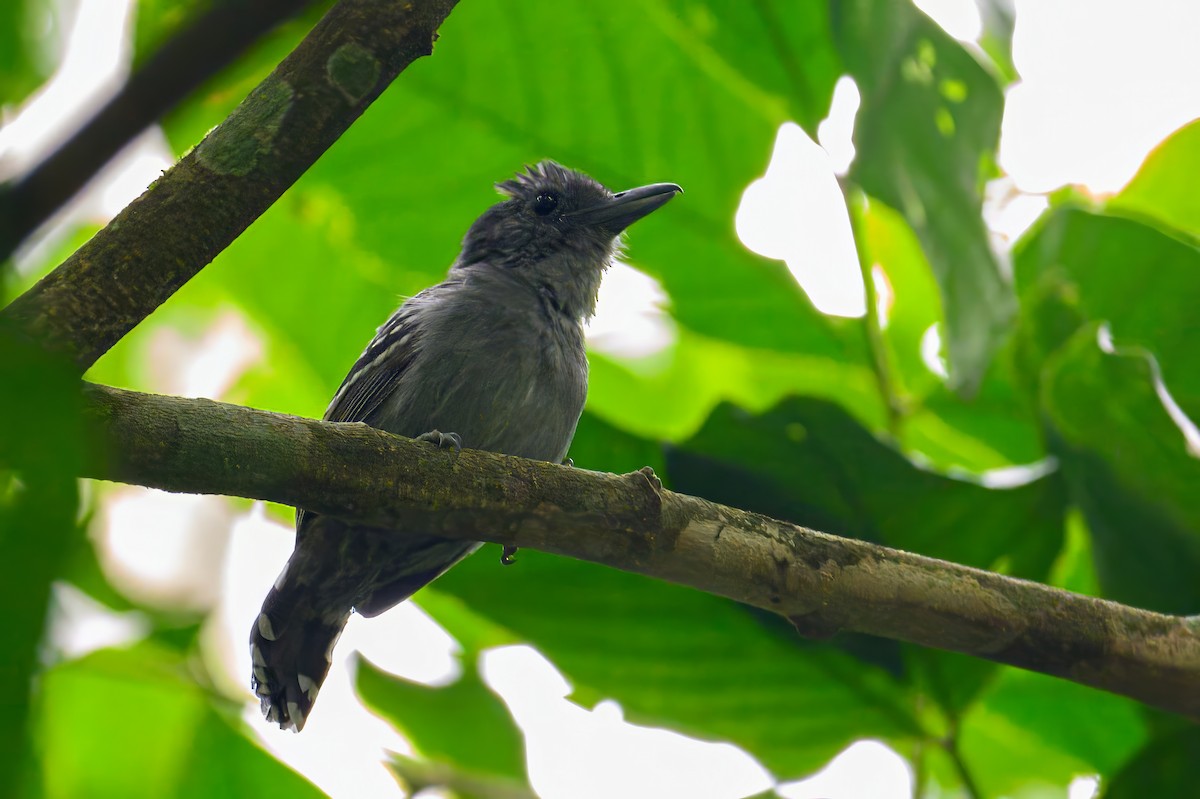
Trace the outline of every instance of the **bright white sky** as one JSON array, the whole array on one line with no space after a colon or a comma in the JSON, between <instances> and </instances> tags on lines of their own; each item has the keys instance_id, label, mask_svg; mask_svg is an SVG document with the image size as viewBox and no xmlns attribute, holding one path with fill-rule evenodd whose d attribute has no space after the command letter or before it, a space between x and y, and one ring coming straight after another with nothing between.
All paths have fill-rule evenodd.
<instances>
[{"instance_id":1,"label":"bright white sky","mask_svg":"<svg viewBox=\"0 0 1200 799\"><path fill-rule=\"evenodd\" d=\"M1200 25L1200 4L1192 0L1019 0L1014 56L1022 81L1009 90L999 159L1008 176L989 188L986 217L1001 246L1015 239L1045 206L1043 193L1072 182L1098 193L1118 191L1154 144L1200 113L1200 50L1192 41ZM769 788L770 776L741 750L625 723L615 702L587 711L564 699L570 688L550 663L528 647L511 647L487 653L484 672L491 686L506 699L528 739L530 772L536 790L547 799L683 796L733 799ZM109 491L101 525L106 565L131 593L216 610L206 634L216 670L233 690L247 690L246 628L292 545L292 530L267 519L259 507L237 518L223 499L169 495L130 486ZM766 256L783 259L819 309L844 316L864 313L863 294L845 211L835 179L854 157L850 136L859 95L852 81L843 79L817 146L795 125L784 125L763 176L748 186L735 225L746 246ZM398 796L396 784L377 763L384 748L408 752L407 742L356 702L344 660L354 648L397 674L428 682L451 681L460 670L456 643L412 603L375 620L353 619L317 708L302 736L268 729L249 704L245 717L266 746L336 797ZM78 122L86 100L110 92L129 71L124 0L79 0L62 65L52 81L21 109L8 109L0 133L0 177L30 165ZM220 396L245 368L262 358L262 346L241 318L231 312L196 342L166 331L152 349L155 389L192 396ZM654 281L626 266L608 278L591 336L594 348L632 358L670 344L674 329L660 309L664 296ZM906 763L880 743L860 741L814 778L780 789L787 798L911 797L913 777ZM135 142L55 224L62 227L71 219L106 219L134 197L172 161L160 131L152 130ZM133 614L111 614L72 589L60 590L53 642L72 655L143 634L146 625ZM972 41L979 35L979 16L971 0L918 0L917 4L960 40ZM1062 791L1070 799L1089 799L1097 781L1083 774ZM937 370L934 330L929 365Z\"/></svg>"}]
</instances>

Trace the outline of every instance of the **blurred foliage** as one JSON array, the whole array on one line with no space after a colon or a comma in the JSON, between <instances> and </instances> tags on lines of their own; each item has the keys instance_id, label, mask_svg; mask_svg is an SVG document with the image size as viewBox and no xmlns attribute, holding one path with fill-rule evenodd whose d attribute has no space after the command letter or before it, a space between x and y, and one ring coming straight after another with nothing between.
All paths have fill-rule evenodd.
<instances>
[{"instance_id":1,"label":"blurred foliage","mask_svg":"<svg viewBox=\"0 0 1200 799\"><path fill-rule=\"evenodd\" d=\"M1011 288L1003 279L982 218L981 183L995 171L988 168L997 144L1003 102L1000 85L965 49L910 4L888 0L856 0L830 4L835 11L835 33L847 72L857 81L862 98L855 131L856 158L850 177L870 195L901 211L920 239L942 292L951 383L973 393L1015 310Z\"/></svg>"},{"instance_id":2,"label":"blurred foliage","mask_svg":"<svg viewBox=\"0 0 1200 799\"><path fill-rule=\"evenodd\" d=\"M1200 168L1200 121L1193 121L1179 130L1156 148L1147 159L1136 176L1121 192L1108 203L1108 209L1149 217L1151 222L1195 241L1200 235L1200 198L1179 176L1185 174L1195 174Z\"/></svg>"},{"instance_id":3,"label":"blurred foliage","mask_svg":"<svg viewBox=\"0 0 1200 799\"><path fill-rule=\"evenodd\" d=\"M213 696L197 681L197 670L186 656L147 642L128 649L109 649L57 665L43 673L37 743L47 765L44 792L47 799L85 797L163 797L264 796L278 792L291 797L322 796L317 789L254 745L239 729L239 707L225 699Z\"/></svg>"},{"instance_id":4,"label":"blurred foliage","mask_svg":"<svg viewBox=\"0 0 1200 799\"><path fill-rule=\"evenodd\" d=\"M8 0L0 6L0 106L16 104L25 98L46 76L40 66L45 60L38 51L38 37L34 31L40 27L51 29L57 27L56 10L34 0Z\"/></svg>"},{"instance_id":5,"label":"blurred foliage","mask_svg":"<svg viewBox=\"0 0 1200 799\"><path fill-rule=\"evenodd\" d=\"M1103 203L1065 191L1013 249L1010 281L981 220L982 183L998 174L994 155L1011 61L1012 3L983 0L983 50L965 48L903 0L663 0L568 4L534 0L521 3L464 2L443 28L433 57L415 64L288 193L218 259L96 365L88 378L145 390L173 390L148 357L170 335L193 343L229 313L241 314L265 351L224 395L227 400L316 417L364 343L399 300L442 277L468 224L495 198L487 182L550 156L619 187L672 179L688 194L631 232L629 259L663 285L676 338L664 352L634 360L593 352L590 397L570 454L581 468L626 472L649 463L672 488L819 528L1166 611L1200 613L1197 446L1187 416L1200 416L1200 340L1192 300L1200 294L1200 212L1191 178L1200 162L1200 125L1187 126L1156 148L1127 189ZM813 773L854 739L878 737L910 759L925 796L1061 796L1075 775L1098 774L1107 796L1186 796L1200 777L1196 731L1124 699L970 658L852 635L811 643L777 620L705 594L565 559L524 551L514 569L499 569L492 548L455 569L417 599L462 645L463 677L444 688L409 684L362 660L356 683L362 701L411 739L418 758L393 757L388 766L409 787L445 784L462 796L528 796L522 735L477 668L484 649L524 641L543 651L570 680L577 703L616 698L630 719L742 746L783 781ZM0 633L5 659L0 780L31 796L316 795L316 790L254 743L239 713L248 700L208 674L196 620L136 603L111 585L81 529L73 472L81 447L68 374L17 343L0 338L6 379L0 381L0 436L0 587L11 620ZM743 189L765 171L779 126L790 119L814 135L840 75L853 75L863 96L847 188L861 257L889 288L886 311L861 321L818 313L783 264L747 252L732 226ZM142 643L68 660L43 638L53 578L67 579L113 610L143 609L153 631ZM280 28L164 120L177 152L193 146L280 60L315 19L315 12ZM50 3L6 3L0 23L0 99L20 98L37 75L28 22ZM136 61L212 2L138 0ZM931 370L921 349L937 324L952 379ZM1038 464L1011 488L995 488L995 469Z\"/></svg>"}]
</instances>

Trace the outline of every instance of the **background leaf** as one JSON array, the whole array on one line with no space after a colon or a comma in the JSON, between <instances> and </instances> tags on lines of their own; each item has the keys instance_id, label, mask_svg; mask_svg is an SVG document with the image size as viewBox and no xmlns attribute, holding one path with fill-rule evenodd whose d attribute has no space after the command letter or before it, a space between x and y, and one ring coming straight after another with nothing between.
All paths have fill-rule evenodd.
<instances>
[{"instance_id":1,"label":"background leaf","mask_svg":"<svg viewBox=\"0 0 1200 799\"><path fill-rule=\"evenodd\" d=\"M1192 190L1187 177L1200 169L1200 119L1181 128L1160 144L1147 158L1132 181L1107 204L1107 208L1116 212L1143 215L1194 238L1200 236L1200 200Z\"/></svg>"},{"instance_id":2,"label":"background leaf","mask_svg":"<svg viewBox=\"0 0 1200 799\"><path fill-rule=\"evenodd\" d=\"M1082 508L1091 532L1099 577L1106 595L1136 605L1166 612L1189 613L1200 607L1200 591L1195 578L1200 571L1200 503L1193 488L1200 479L1200 461L1176 421L1169 416L1155 389L1156 368L1145 353L1105 354L1097 344L1097 325L1084 326L1047 364L1043 388L1043 407L1059 441L1058 453L1064 461L1074 501Z\"/></svg>"},{"instance_id":3,"label":"background leaf","mask_svg":"<svg viewBox=\"0 0 1200 799\"><path fill-rule=\"evenodd\" d=\"M574 699L588 707L605 697L617 698L631 722L662 725L708 740L730 741L750 751L782 779L810 773L860 735L890 737L912 732L916 722L893 695L894 685L885 670L858 663L849 655L823 647L799 647L790 628L779 629L724 600L585 563L557 559L535 552L522 552L513 569L498 566L498 550L488 547L440 580L437 589L455 594L475 612L488 617L544 652L574 685ZM553 597L555 613L544 613L545 598Z\"/></svg>"},{"instance_id":4,"label":"background leaf","mask_svg":"<svg viewBox=\"0 0 1200 799\"><path fill-rule=\"evenodd\" d=\"M367 705L383 715L409 737L426 757L453 765L470 773L504 777L523 781L525 777L523 741L502 701L484 685L476 669L477 653L471 653L464 676L446 687L430 687L408 682L389 674L362 658L358 663L356 688Z\"/></svg>"},{"instance_id":5,"label":"background leaf","mask_svg":"<svg viewBox=\"0 0 1200 799\"><path fill-rule=\"evenodd\" d=\"M44 794L48 797L109 796L140 797L262 796L262 792L284 791L288 796L317 797L322 793L246 738L238 723L229 719L230 708L212 704L189 676L185 664L177 655L145 643L129 650L106 650L53 668L44 675L39 737L45 759L56 767L46 771Z\"/></svg>"},{"instance_id":6,"label":"background leaf","mask_svg":"<svg viewBox=\"0 0 1200 799\"><path fill-rule=\"evenodd\" d=\"M981 186L994 175L1003 93L1013 81L1011 2L981 0L982 50L957 42L908 2L792 0L613 0L604 6L532 0L522 3L462 3L441 31L433 57L418 61L291 190L223 254L95 366L89 379L144 390L183 391L179 353L205 351L211 331L236 323L244 350L207 361L246 360L222 399L317 417L365 342L401 299L442 278L469 223L497 198L490 184L537 158L555 157L618 188L662 179L680 182L688 193L630 232L628 259L664 287L670 343L640 359L593 351L589 402L570 453L580 467L625 472L650 464L672 487L827 529L1095 594L1196 613L1195 460L1152 379L1151 354L1184 415L1200 412L1194 316L1198 229L1191 189L1197 126L1184 126L1150 156L1128 188L1104 201L1064 191L1014 250L1011 287L981 217ZM742 746L782 779L813 773L853 740L877 737L909 759L929 793L1058 797L1075 774L1096 773L1113 796L1148 787L1165 796L1186 793L1192 742L1165 720L1107 695L968 658L850 634L809 642L777 620L713 597L576 562L524 552L511 570L485 549L417 599L463 646L465 678L440 689L404 683L364 663L358 677L361 695L430 758L389 764L415 788L424 780L470 795L528 789L520 733L475 669L481 652L502 644L533 643L572 680L576 702L619 701L630 719ZM202 621L129 598L104 569L108 490L86 483L80 522L70 466L80 443L62 385L23 390L41 366L7 353L0 409L45 458L45 481L30 480L29 462L0 476L0 517L11 622L0 648L15 655L4 698L7 766L50 795L115 795L312 794L313 788L251 743L237 719L240 703L219 695L204 664L225 655L198 633ZM860 258L879 282L879 328L818 313L783 264L748 252L733 228L745 188L765 173L782 124L791 121L815 136L841 75L853 77L863 98L855 127L856 161L842 183L853 202ZM112 609L137 611L151 628L145 644L64 662L40 648L52 578L69 580ZM192 147L296 44L325 3L263 40L171 114L164 128L177 153ZM29 89L48 41L23 36L62 21L40 0L6 5L0 22L0 94L12 101ZM211 3L138 0L134 46L137 63ZM24 288L90 234L86 228L9 283ZM20 755L31 675L35 681L35 757ZM938 334L949 357L949 382L928 350ZM1096 344L1100 324L1111 330L1113 355ZM3 439L0 459L22 449Z\"/></svg>"},{"instance_id":7,"label":"background leaf","mask_svg":"<svg viewBox=\"0 0 1200 799\"><path fill-rule=\"evenodd\" d=\"M835 36L847 68L858 84L863 99L855 127L856 158L850 175L869 194L900 210L919 236L941 288L946 318L946 343L953 381L968 392L976 387L1015 310L1011 290L1002 277L981 217L981 186L997 144L1003 97L995 81L964 49L910 4L878 0L856 0L836 5Z\"/></svg>"}]
</instances>

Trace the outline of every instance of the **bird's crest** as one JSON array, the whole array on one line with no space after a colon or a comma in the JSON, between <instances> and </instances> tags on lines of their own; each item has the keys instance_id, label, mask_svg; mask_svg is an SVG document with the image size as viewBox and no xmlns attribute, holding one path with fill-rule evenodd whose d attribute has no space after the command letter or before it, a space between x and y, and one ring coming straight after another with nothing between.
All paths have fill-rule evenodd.
<instances>
[{"instance_id":1,"label":"bird's crest","mask_svg":"<svg viewBox=\"0 0 1200 799\"><path fill-rule=\"evenodd\" d=\"M544 160L535 165L526 165L525 171L516 173L514 178L497 183L496 188L500 193L511 198L525 198L531 193L551 188L564 189L574 181L591 180L581 173L569 169L551 160Z\"/></svg>"}]
</instances>

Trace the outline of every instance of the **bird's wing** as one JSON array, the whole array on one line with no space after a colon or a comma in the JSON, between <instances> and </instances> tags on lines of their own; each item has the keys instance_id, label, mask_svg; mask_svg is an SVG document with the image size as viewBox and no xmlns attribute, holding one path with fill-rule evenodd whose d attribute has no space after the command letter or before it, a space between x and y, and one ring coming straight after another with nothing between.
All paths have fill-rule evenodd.
<instances>
[{"instance_id":1,"label":"bird's wing","mask_svg":"<svg viewBox=\"0 0 1200 799\"><path fill-rule=\"evenodd\" d=\"M323 417L325 421L342 422L362 421L371 424L374 414L397 387L414 359L420 345L421 334L418 311L420 304L420 295L403 304L379 329L352 368L331 401ZM296 515L296 528L299 534L306 520L311 521L315 515L298 508Z\"/></svg>"},{"instance_id":2,"label":"bird's wing","mask_svg":"<svg viewBox=\"0 0 1200 799\"><path fill-rule=\"evenodd\" d=\"M416 313L406 305L399 309L379 330L347 375L328 407L324 417L327 422L364 421L368 423L384 401L395 389L416 356L421 336Z\"/></svg>"}]
</instances>

